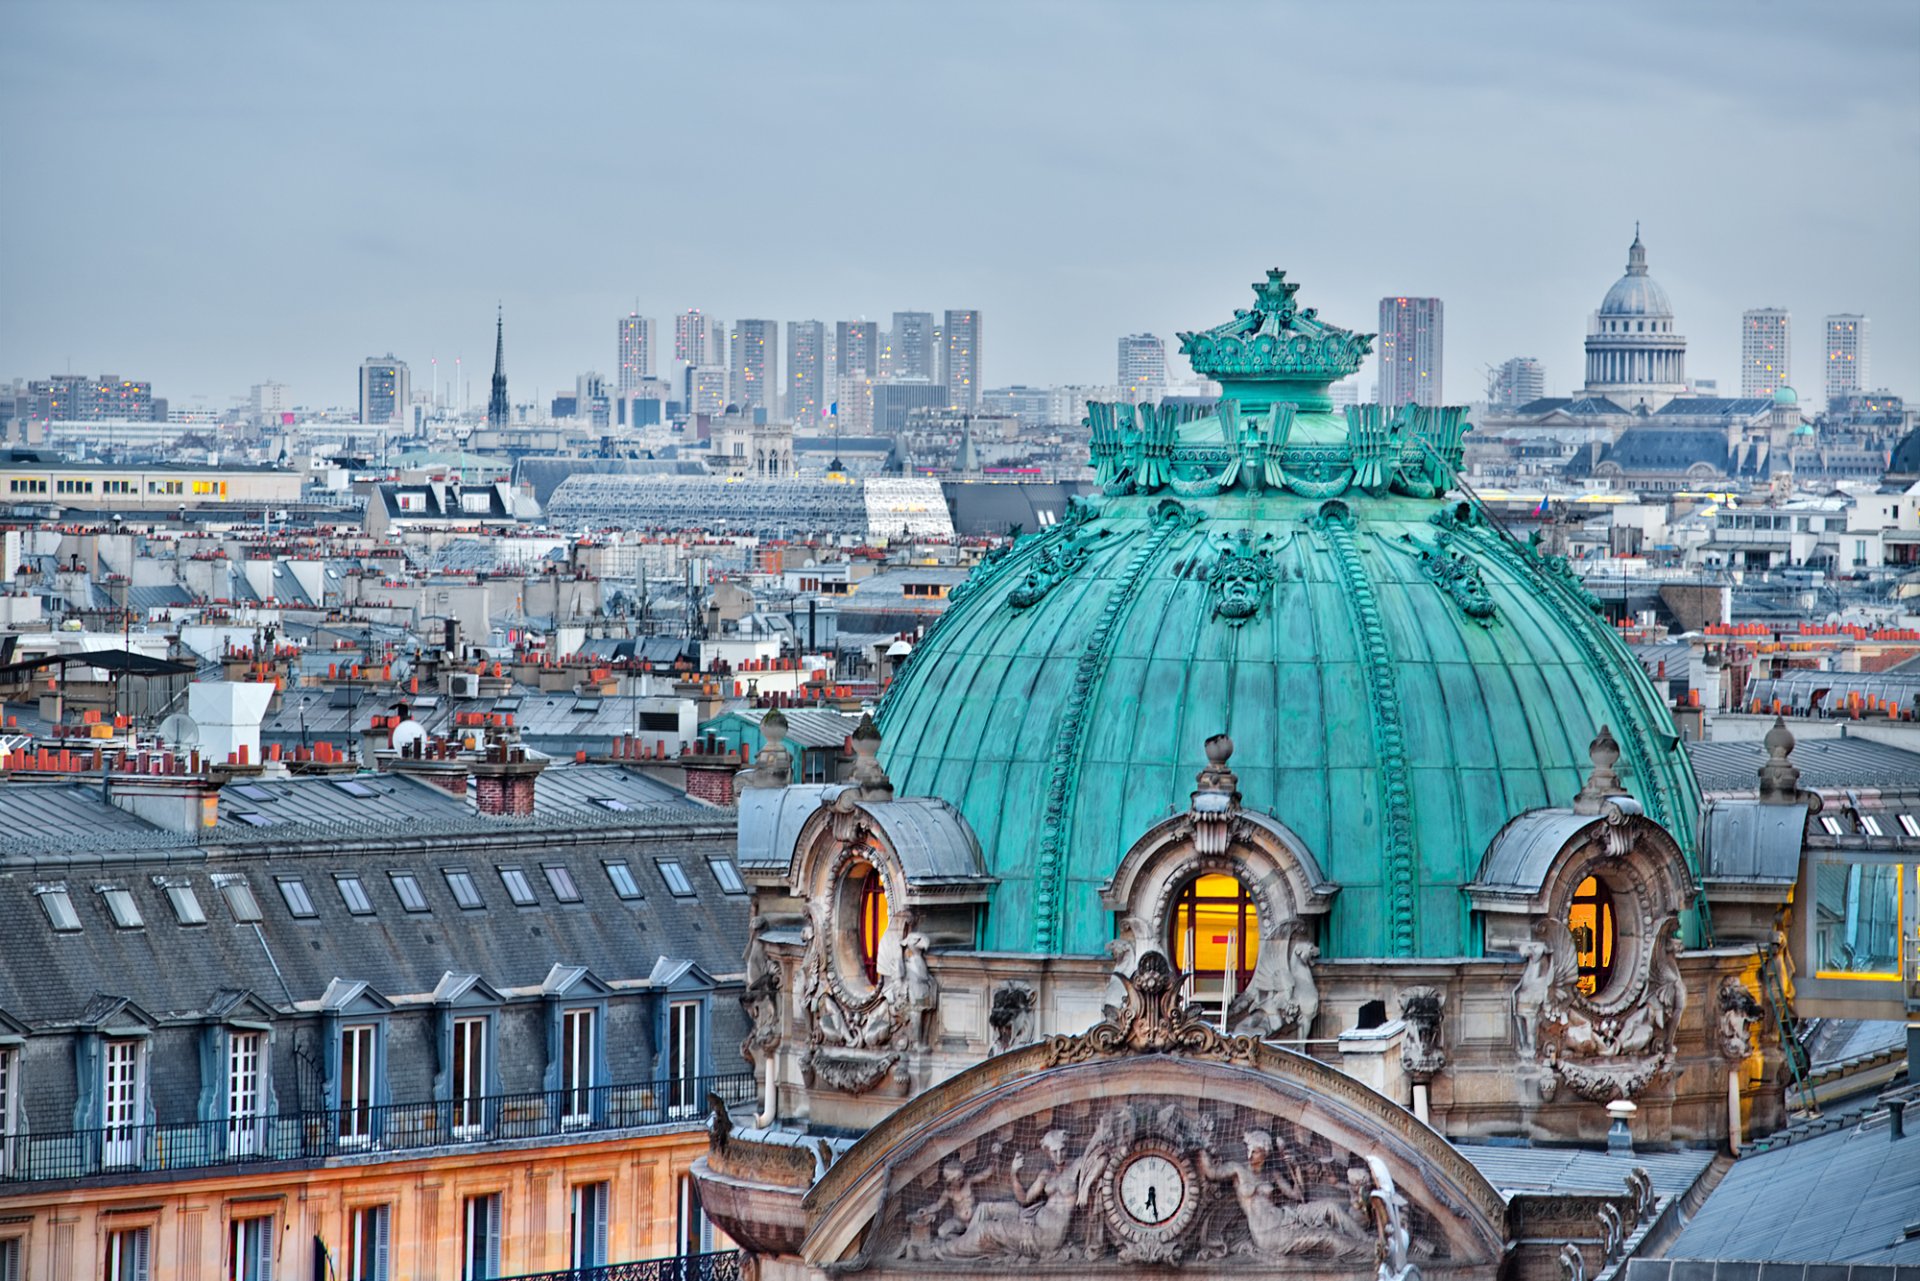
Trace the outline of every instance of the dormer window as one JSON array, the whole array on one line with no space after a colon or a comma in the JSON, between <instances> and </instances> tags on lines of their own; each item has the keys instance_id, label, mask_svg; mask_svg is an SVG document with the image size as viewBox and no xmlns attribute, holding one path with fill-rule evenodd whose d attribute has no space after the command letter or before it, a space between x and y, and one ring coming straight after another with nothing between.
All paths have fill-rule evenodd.
<instances>
[{"instance_id":1,"label":"dormer window","mask_svg":"<svg viewBox=\"0 0 1920 1281\"><path fill-rule=\"evenodd\" d=\"M1570 904L1568 926L1574 941L1578 977L1576 986L1584 994L1590 997L1605 989L1612 979L1618 928L1613 896L1605 883L1595 876L1587 876L1577 888Z\"/></svg>"},{"instance_id":2,"label":"dormer window","mask_svg":"<svg viewBox=\"0 0 1920 1281\"><path fill-rule=\"evenodd\" d=\"M1191 984L1191 997L1220 1011L1250 983L1259 952L1260 924L1257 906L1237 876L1216 873L1203 875L1190 882L1178 896L1169 923L1168 954Z\"/></svg>"}]
</instances>

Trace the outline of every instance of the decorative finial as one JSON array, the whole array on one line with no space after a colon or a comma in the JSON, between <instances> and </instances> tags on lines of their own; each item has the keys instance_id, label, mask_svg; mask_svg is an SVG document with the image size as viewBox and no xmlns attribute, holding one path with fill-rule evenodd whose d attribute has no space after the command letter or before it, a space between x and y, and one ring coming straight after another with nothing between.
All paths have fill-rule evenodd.
<instances>
[{"instance_id":1,"label":"decorative finial","mask_svg":"<svg viewBox=\"0 0 1920 1281\"><path fill-rule=\"evenodd\" d=\"M1193 824L1195 849L1201 854L1220 854L1226 851L1231 841L1232 818L1239 808L1241 796L1237 786L1237 777L1227 764L1235 747L1230 737L1222 732L1207 738L1205 748L1208 764L1197 774L1195 791L1191 793L1190 818Z\"/></svg>"},{"instance_id":2,"label":"decorative finial","mask_svg":"<svg viewBox=\"0 0 1920 1281\"><path fill-rule=\"evenodd\" d=\"M1760 803L1780 805L1798 803L1803 799L1798 788L1800 772L1788 759L1796 741L1781 716L1776 716L1775 722L1762 740L1769 754L1767 761L1758 768Z\"/></svg>"},{"instance_id":3,"label":"decorative finial","mask_svg":"<svg viewBox=\"0 0 1920 1281\"><path fill-rule=\"evenodd\" d=\"M785 745L789 723L776 707L767 711L760 723L763 745L753 767L739 771L736 778L740 787L762 789L787 787L792 779L792 753Z\"/></svg>"},{"instance_id":4,"label":"decorative finial","mask_svg":"<svg viewBox=\"0 0 1920 1281\"><path fill-rule=\"evenodd\" d=\"M1618 743L1611 734L1609 727L1603 724L1590 745L1589 752L1592 768L1588 778L1573 802L1574 813L1585 815L1598 815L1609 798L1628 794L1614 767L1621 755Z\"/></svg>"},{"instance_id":5,"label":"decorative finial","mask_svg":"<svg viewBox=\"0 0 1920 1281\"><path fill-rule=\"evenodd\" d=\"M893 784L876 758L881 742L881 736L869 713L864 715L852 735L851 740L856 760L848 778L853 785L854 799L867 802L882 802L891 800L894 794Z\"/></svg>"}]
</instances>

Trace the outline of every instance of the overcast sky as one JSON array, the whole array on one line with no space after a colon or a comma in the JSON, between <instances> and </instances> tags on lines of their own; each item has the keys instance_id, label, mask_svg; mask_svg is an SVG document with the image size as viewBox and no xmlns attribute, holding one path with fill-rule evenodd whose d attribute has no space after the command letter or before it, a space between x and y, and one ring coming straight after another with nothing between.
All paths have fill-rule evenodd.
<instances>
[{"instance_id":1,"label":"overcast sky","mask_svg":"<svg viewBox=\"0 0 1920 1281\"><path fill-rule=\"evenodd\" d=\"M1795 384L1819 400L1821 317L1842 310L1871 316L1871 381L1920 398L1920 2L1638 4L824 4L215 4L10 0L0 8L0 379L72 370L147 378L177 406L224 403L271 377L308 405L350 405L361 358L391 350L412 364L416 388L458 356L484 404L496 301L504 303L513 398L551 395L583 370L613 371L616 317L636 304L667 331L680 309L788 320L888 318L895 309L981 308L985 385L1112 380L1117 335L1205 327L1228 318L1264 267L1283 266L1328 321L1372 331L1383 293L1435 294L1445 299L1447 398L1478 399L1487 363L1532 354L1559 393L1578 383L1586 319L1622 269L1636 219L1689 342L1687 371L1737 389L1739 312L1767 304L1793 310Z\"/></svg>"}]
</instances>

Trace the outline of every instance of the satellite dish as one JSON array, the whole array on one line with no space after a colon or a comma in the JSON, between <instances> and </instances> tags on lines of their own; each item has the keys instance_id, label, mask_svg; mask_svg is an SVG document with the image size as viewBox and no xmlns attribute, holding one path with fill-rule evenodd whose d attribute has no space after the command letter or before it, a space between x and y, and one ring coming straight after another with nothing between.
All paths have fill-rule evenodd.
<instances>
[{"instance_id":1,"label":"satellite dish","mask_svg":"<svg viewBox=\"0 0 1920 1281\"><path fill-rule=\"evenodd\" d=\"M397 752L403 752L415 743L424 741L428 736L424 728L417 720L408 718L393 729L390 738L392 748Z\"/></svg>"},{"instance_id":2,"label":"satellite dish","mask_svg":"<svg viewBox=\"0 0 1920 1281\"><path fill-rule=\"evenodd\" d=\"M177 749L189 749L199 746L201 742L200 728L194 719L183 713L173 713L164 718L157 730L159 738Z\"/></svg>"}]
</instances>

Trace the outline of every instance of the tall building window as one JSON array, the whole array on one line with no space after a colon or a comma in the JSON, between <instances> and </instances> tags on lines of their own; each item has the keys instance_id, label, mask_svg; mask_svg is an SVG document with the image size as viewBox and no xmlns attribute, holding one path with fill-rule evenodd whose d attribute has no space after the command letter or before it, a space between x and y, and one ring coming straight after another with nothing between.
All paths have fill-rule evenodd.
<instances>
[{"instance_id":1,"label":"tall building window","mask_svg":"<svg viewBox=\"0 0 1920 1281\"><path fill-rule=\"evenodd\" d=\"M103 1161L107 1166L129 1166L137 1161L141 1147L141 1128L145 1107L145 1045L141 1040L114 1040L106 1042L102 1072Z\"/></svg>"},{"instance_id":2,"label":"tall building window","mask_svg":"<svg viewBox=\"0 0 1920 1281\"><path fill-rule=\"evenodd\" d=\"M595 1020L596 1011L590 1008L566 1010L562 1017L562 1058L560 1079L562 1094L562 1122L568 1124L582 1124L590 1118L592 1097Z\"/></svg>"},{"instance_id":3,"label":"tall building window","mask_svg":"<svg viewBox=\"0 0 1920 1281\"><path fill-rule=\"evenodd\" d=\"M501 1197L496 1193L465 1198L464 1206L461 1281L490 1281L500 1275Z\"/></svg>"},{"instance_id":4,"label":"tall building window","mask_svg":"<svg viewBox=\"0 0 1920 1281\"><path fill-rule=\"evenodd\" d=\"M464 1018L455 1021L453 1027L452 1089L454 1134L463 1137L478 1133L482 1126L485 1088L487 1019L482 1018Z\"/></svg>"},{"instance_id":5,"label":"tall building window","mask_svg":"<svg viewBox=\"0 0 1920 1281\"><path fill-rule=\"evenodd\" d=\"M390 1210L385 1204L358 1207L350 1212L346 1281L388 1281Z\"/></svg>"},{"instance_id":6,"label":"tall building window","mask_svg":"<svg viewBox=\"0 0 1920 1281\"><path fill-rule=\"evenodd\" d=\"M228 1148L230 1155L247 1156L258 1154L261 1146L266 1064L265 1035L259 1032L235 1031L228 1035L227 1090Z\"/></svg>"},{"instance_id":7,"label":"tall building window","mask_svg":"<svg viewBox=\"0 0 1920 1281\"><path fill-rule=\"evenodd\" d=\"M343 1142L359 1144L371 1138L378 1027L374 1025L348 1025L342 1029L339 1072L339 1135Z\"/></svg>"},{"instance_id":8,"label":"tall building window","mask_svg":"<svg viewBox=\"0 0 1920 1281\"><path fill-rule=\"evenodd\" d=\"M671 1080L668 1088L670 1116L690 1116L703 1099L697 1080L700 1049L700 1003L693 1001L671 1003L669 1010L667 1058L667 1071Z\"/></svg>"},{"instance_id":9,"label":"tall building window","mask_svg":"<svg viewBox=\"0 0 1920 1281\"><path fill-rule=\"evenodd\" d=\"M1595 876L1588 876L1579 884L1571 901L1568 924L1575 946L1578 991L1592 997L1607 987L1613 975L1615 946L1618 932L1613 896L1605 883Z\"/></svg>"},{"instance_id":10,"label":"tall building window","mask_svg":"<svg viewBox=\"0 0 1920 1281\"><path fill-rule=\"evenodd\" d=\"M104 1281L150 1281L150 1228L143 1226L110 1231L107 1235Z\"/></svg>"},{"instance_id":11,"label":"tall building window","mask_svg":"<svg viewBox=\"0 0 1920 1281\"><path fill-rule=\"evenodd\" d=\"M608 1265L607 1238L607 1211L610 1198L610 1185L604 1181L574 1186L572 1190L570 1226L570 1267L577 1269L601 1267Z\"/></svg>"},{"instance_id":12,"label":"tall building window","mask_svg":"<svg viewBox=\"0 0 1920 1281\"><path fill-rule=\"evenodd\" d=\"M676 1253L683 1255L706 1253L712 1250L712 1230L699 1199L697 1189L690 1174L679 1175L676 1214Z\"/></svg>"},{"instance_id":13,"label":"tall building window","mask_svg":"<svg viewBox=\"0 0 1920 1281\"><path fill-rule=\"evenodd\" d=\"M273 1281L274 1219L269 1215L234 1219L231 1224L228 1281Z\"/></svg>"},{"instance_id":14,"label":"tall building window","mask_svg":"<svg viewBox=\"0 0 1920 1281\"><path fill-rule=\"evenodd\" d=\"M1169 953L1180 970L1186 975L1191 999L1223 1009L1250 981L1258 955L1260 933L1258 908L1236 876L1215 873L1196 878L1178 896L1170 922Z\"/></svg>"}]
</instances>

